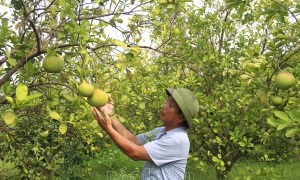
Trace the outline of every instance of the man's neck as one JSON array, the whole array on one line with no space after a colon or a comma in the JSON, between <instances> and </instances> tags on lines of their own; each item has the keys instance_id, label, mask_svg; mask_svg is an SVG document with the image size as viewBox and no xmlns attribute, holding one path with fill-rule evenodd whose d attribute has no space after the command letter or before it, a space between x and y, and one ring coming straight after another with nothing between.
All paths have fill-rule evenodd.
<instances>
[{"instance_id":1,"label":"man's neck","mask_svg":"<svg viewBox=\"0 0 300 180\"><path fill-rule=\"evenodd\" d=\"M166 131L168 131L178 128L178 127L182 127L182 125L180 124L172 126L171 125L167 126L166 124L165 128L166 126Z\"/></svg>"}]
</instances>

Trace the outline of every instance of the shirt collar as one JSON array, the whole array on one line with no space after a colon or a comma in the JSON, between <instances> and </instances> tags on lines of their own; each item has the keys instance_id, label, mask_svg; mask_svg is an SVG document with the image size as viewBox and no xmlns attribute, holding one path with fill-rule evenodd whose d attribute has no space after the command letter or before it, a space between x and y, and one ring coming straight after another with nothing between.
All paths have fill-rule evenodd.
<instances>
[{"instance_id":1,"label":"shirt collar","mask_svg":"<svg viewBox=\"0 0 300 180\"><path fill-rule=\"evenodd\" d=\"M186 132L186 130L187 128L183 126L176 128L165 132L168 134L178 132ZM164 129L164 131L165 131L165 130Z\"/></svg>"}]
</instances>

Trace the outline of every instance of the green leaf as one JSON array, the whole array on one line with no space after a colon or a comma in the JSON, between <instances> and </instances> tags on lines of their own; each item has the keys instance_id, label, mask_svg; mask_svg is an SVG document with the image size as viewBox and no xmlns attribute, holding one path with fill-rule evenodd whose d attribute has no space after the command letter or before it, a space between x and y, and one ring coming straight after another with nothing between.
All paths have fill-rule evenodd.
<instances>
[{"instance_id":1,"label":"green leaf","mask_svg":"<svg viewBox=\"0 0 300 180\"><path fill-rule=\"evenodd\" d=\"M298 128L290 128L292 129L288 129L285 134L285 135L287 138L294 137L296 133L298 133L300 129Z\"/></svg>"},{"instance_id":2,"label":"green leaf","mask_svg":"<svg viewBox=\"0 0 300 180\"><path fill-rule=\"evenodd\" d=\"M50 111L50 113L49 114L51 118L57 120L61 120L61 116L55 111Z\"/></svg>"},{"instance_id":3,"label":"green leaf","mask_svg":"<svg viewBox=\"0 0 300 180\"><path fill-rule=\"evenodd\" d=\"M214 162L219 162L219 161L218 157L214 156L212 158L213 163Z\"/></svg>"},{"instance_id":4,"label":"green leaf","mask_svg":"<svg viewBox=\"0 0 300 180\"><path fill-rule=\"evenodd\" d=\"M114 42L117 46L123 46L121 47L126 48L127 46L128 45L124 42L120 42L122 41L115 39Z\"/></svg>"},{"instance_id":5,"label":"green leaf","mask_svg":"<svg viewBox=\"0 0 300 180\"><path fill-rule=\"evenodd\" d=\"M300 117L300 112L299 112L296 110L290 110L288 113L289 117L293 120L295 121L299 121Z\"/></svg>"},{"instance_id":6,"label":"green leaf","mask_svg":"<svg viewBox=\"0 0 300 180\"><path fill-rule=\"evenodd\" d=\"M129 52L130 53L126 53L125 55L126 59L130 61L130 60L134 59L134 54Z\"/></svg>"},{"instance_id":7,"label":"green leaf","mask_svg":"<svg viewBox=\"0 0 300 180\"><path fill-rule=\"evenodd\" d=\"M159 0L159 3L162 4L167 3L167 0Z\"/></svg>"},{"instance_id":8,"label":"green leaf","mask_svg":"<svg viewBox=\"0 0 300 180\"><path fill-rule=\"evenodd\" d=\"M245 10L246 3L244 2L242 3L241 4L238 10L239 15L242 16Z\"/></svg>"},{"instance_id":9,"label":"green leaf","mask_svg":"<svg viewBox=\"0 0 300 180\"><path fill-rule=\"evenodd\" d=\"M297 8L293 11L294 15L296 13L300 13L300 8Z\"/></svg>"},{"instance_id":10,"label":"green leaf","mask_svg":"<svg viewBox=\"0 0 300 180\"><path fill-rule=\"evenodd\" d=\"M174 9L176 7L172 4L168 4L167 7L167 9Z\"/></svg>"},{"instance_id":11,"label":"green leaf","mask_svg":"<svg viewBox=\"0 0 300 180\"><path fill-rule=\"evenodd\" d=\"M279 125L275 122L275 118L271 117L267 118L267 123L273 127L275 127L275 128Z\"/></svg>"},{"instance_id":12,"label":"green leaf","mask_svg":"<svg viewBox=\"0 0 300 180\"><path fill-rule=\"evenodd\" d=\"M220 164L221 166L225 166L224 160L223 162L221 159Z\"/></svg>"},{"instance_id":13,"label":"green leaf","mask_svg":"<svg viewBox=\"0 0 300 180\"><path fill-rule=\"evenodd\" d=\"M33 93L35 94L30 94L30 95L25 97L22 103L23 104L24 104L34 99L41 97L43 94L39 93Z\"/></svg>"},{"instance_id":14,"label":"green leaf","mask_svg":"<svg viewBox=\"0 0 300 180\"><path fill-rule=\"evenodd\" d=\"M66 122L62 122L59 126L59 131L61 134L65 134L67 131L68 127Z\"/></svg>"},{"instance_id":15,"label":"green leaf","mask_svg":"<svg viewBox=\"0 0 300 180\"><path fill-rule=\"evenodd\" d=\"M132 50L136 52L136 53L140 52L141 48L138 46L133 46L129 48L131 48L131 50Z\"/></svg>"},{"instance_id":16,"label":"green leaf","mask_svg":"<svg viewBox=\"0 0 300 180\"><path fill-rule=\"evenodd\" d=\"M120 116L117 118L123 123L126 121L125 118L124 118Z\"/></svg>"},{"instance_id":17,"label":"green leaf","mask_svg":"<svg viewBox=\"0 0 300 180\"><path fill-rule=\"evenodd\" d=\"M277 13L274 12L272 13L270 13L267 17L265 21L267 22Z\"/></svg>"},{"instance_id":18,"label":"green leaf","mask_svg":"<svg viewBox=\"0 0 300 180\"><path fill-rule=\"evenodd\" d=\"M8 58L8 62L11 66L15 66L17 63L16 59L12 58Z\"/></svg>"},{"instance_id":19,"label":"green leaf","mask_svg":"<svg viewBox=\"0 0 300 180\"><path fill-rule=\"evenodd\" d=\"M241 147L245 147L246 145L246 143L244 142L240 142L238 143Z\"/></svg>"},{"instance_id":20,"label":"green leaf","mask_svg":"<svg viewBox=\"0 0 300 180\"><path fill-rule=\"evenodd\" d=\"M285 16L283 14L279 14L279 21L284 24L285 24Z\"/></svg>"},{"instance_id":21,"label":"green leaf","mask_svg":"<svg viewBox=\"0 0 300 180\"><path fill-rule=\"evenodd\" d=\"M280 111L274 111L275 116L276 116L281 119L287 121L289 121L290 123L291 120L288 115L289 114L284 113L286 112Z\"/></svg>"},{"instance_id":22,"label":"green leaf","mask_svg":"<svg viewBox=\"0 0 300 180\"><path fill-rule=\"evenodd\" d=\"M3 115L2 113L2 117L7 125L11 125L15 123L16 123L17 119L17 117L13 110L11 109L9 110L7 110Z\"/></svg>"},{"instance_id":23,"label":"green leaf","mask_svg":"<svg viewBox=\"0 0 300 180\"><path fill-rule=\"evenodd\" d=\"M17 100L22 101L25 99L28 94L28 88L26 84L19 84L16 89L16 96Z\"/></svg>"},{"instance_id":24,"label":"green leaf","mask_svg":"<svg viewBox=\"0 0 300 180\"><path fill-rule=\"evenodd\" d=\"M115 20L119 23L123 23L123 19L119 18L118 18Z\"/></svg>"},{"instance_id":25,"label":"green leaf","mask_svg":"<svg viewBox=\"0 0 300 180\"><path fill-rule=\"evenodd\" d=\"M13 105L15 105L15 103L12 97L8 96L6 96L6 100Z\"/></svg>"},{"instance_id":26,"label":"green leaf","mask_svg":"<svg viewBox=\"0 0 300 180\"><path fill-rule=\"evenodd\" d=\"M7 47L5 53L7 58L10 59L10 53L8 48Z\"/></svg>"},{"instance_id":27,"label":"green leaf","mask_svg":"<svg viewBox=\"0 0 300 180\"><path fill-rule=\"evenodd\" d=\"M154 15L154 17L160 14L161 11L158 5L151 13L153 17Z\"/></svg>"},{"instance_id":28,"label":"green leaf","mask_svg":"<svg viewBox=\"0 0 300 180\"><path fill-rule=\"evenodd\" d=\"M140 110L141 109L145 109L145 102L140 102L139 105Z\"/></svg>"},{"instance_id":29,"label":"green leaf","mask_svg":"<svg viewBox=\"0 0 300 180\"><path fill-rule=\"evenodd\" d=\"M288 124L279 124L277 128L278 131L282 130L288 126Z\"/></svg>"}]
</instances>

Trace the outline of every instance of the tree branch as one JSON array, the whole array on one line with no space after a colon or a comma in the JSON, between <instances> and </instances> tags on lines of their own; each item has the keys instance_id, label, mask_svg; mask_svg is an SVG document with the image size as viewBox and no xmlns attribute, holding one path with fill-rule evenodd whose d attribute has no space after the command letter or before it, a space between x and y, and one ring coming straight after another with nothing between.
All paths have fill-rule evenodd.
<instances>
[{"instance_id":1,"label":"tree branch","mask_svg":"<svg viewBox=\"0 0 300 180\"><path fill-rule=\"evenodd\" d=\"M39 54L41 51L41 45L39 36L34 23L32 19L28 18L25 19L30 23L30 24L34 32L37 44L37 49Z\"/></svg>"},{"instance_id":2,"label":"tree branch","mask_svg":"<svg viewBox=\"0 0 300 180\"><path fill-rule=\"evenodd\" d=\"M218 55L222 54L221 53L222 48L224 40L225 28L226 30L225 26L222 28L222 32L221 32L219 44ZM226 13L224 21L225 25L226 24L228 16L229 16L230 10L227 10Z\"/></svg>"},{"instance_id":3,"label":"tree branch","mask_svg":"<svg viewBox=\"0 0 300 180\"><path fill-rule=\"evenodd\" d=\"M16 72L29 61L35 57L43 53L47 53L46 52L45 50L41 50L40 52L36 51L31 54L27 55L29 56L24 56L16 65L9 70L7 72L2 78L1 80L0 78L0 87Z\"/></svg>"},{"instance_id":4,"label":"tree branch","mask_svg":"<svg viewBox=\"0 0 300 180\"><path fill-rule=\"evenodd\" d=\"M270 0L278 4L290 13L293 17L299 26L300 25L300 21L299 23L298 19L292 11L291 11L282 4L278 2L275 0Z\"/></svg>"}]
</instances>

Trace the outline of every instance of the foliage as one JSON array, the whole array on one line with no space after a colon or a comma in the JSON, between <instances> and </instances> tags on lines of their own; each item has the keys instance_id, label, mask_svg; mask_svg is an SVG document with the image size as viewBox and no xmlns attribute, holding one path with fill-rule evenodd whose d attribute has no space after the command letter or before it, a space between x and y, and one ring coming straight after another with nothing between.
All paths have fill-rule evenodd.
<instances>
[{"instance_id":1,"label":"foliage","mask_svg":"<svg viewBox=\"0 0 300 180\"><path fill-rule=\"evenodd\" d=\"M186 87L195 92L199 100L201 109L194 121L195 126L189 133L192 144L191 156L199 160L199 169L208 164L214 166L220 178L224 178L238 159L255 151L261 146L274 151L264 151L262 156L274 160L280 160L285 156L297 154L299 150L291 147L299 147L299 86L298 79L300 71L298 63L300 55L299 38L299 16L300 8L296 1L255 0L251 1L228 0L224 1L206 1L197 6L186 0L166 1L162 0L148 1L141 0L93 1L56 0L52 1L18 1L12 0L10 4L0 3L10 9L1 13L0 44L0 100L1 108L0 135L1 159L7 162L13 161L20 172L20 177L33 177L50 178L54 176L66 176L76 178L90 172L89 164L83 163L109 143L106 136L102 134L91 113L91 108L86 99L78 94L77 90L80 83L84 80L109 93L115 101L115 114L134 134L162 125L159 121L159 110L166 97L164 88L169 87ZM43 72L42 63L45 57L53 53L61 55L65 60L64 70L58 74ZM296 77L297 84L289 90L278 89L274 84L275 75L282 71L288 71ZM284 104L277 107L272 106L270 101L273 96L281 96L284 100ZM83 174L77 174L72 171L72 166L83 166ZM284 141L288 146L283 153L280 148L273 145Z\"/></svg>"},{"instance_id":2,"label":"foliage","mask_svg":"<svg viewBox=\"0 0 300 180\"><path fill-rule=\"evenodd\" d=\"M297 169L299 168L299 162L297 159L285 161L280 163L269 162L259 161L254 161L249 159L245 159L241 158L233 167L231 172L225 177L229 180L234 179L236 180L241 179L256 179L260 180L269 179L297 179L299 172Z\"/></svg>"},{"instance_id":3,"label":"foliage","mask_svg":"<svg viewBox=\"0 0 300 180\"><path fill-rule=\"evenodd\" d=\"M182 67L180 79L184 85L189 87L197 93L201 106L199 117L194 120L197 125L190 135L192 140L194 156L201 156L201 165L214 164L221 178L229 171L236 160L245 154L251 152L256 145L271 145L275 138L285 138L282 134L287 137L291 147L299 146L298 85L287 91L283 91L277 88L274 83L275 75L281 71L288 71L299 78L299 67L296 62L299 58L298 36L299 24L297 17L298 7L294 0L282 3L271 1L271 7L268 1L230 1L215 3L206 0L202 7L195 9L190 6L184 18L179 16L167 29L182 27L182 34L175 37L168 43L164 44L165 48L182 55L178 57L172 55L172 67ZM284 98L285 104L279 107L275 107L270 104L270 98L275 95L279 95ZM164 32L162 28L154 31L158 39L163 39L170 36L159 33ZM277 148L277 157L286 155ZM187 23L181 23L185 18ZM286 115L291 114L292 118Z\"/></svg>"}]
</instances>

